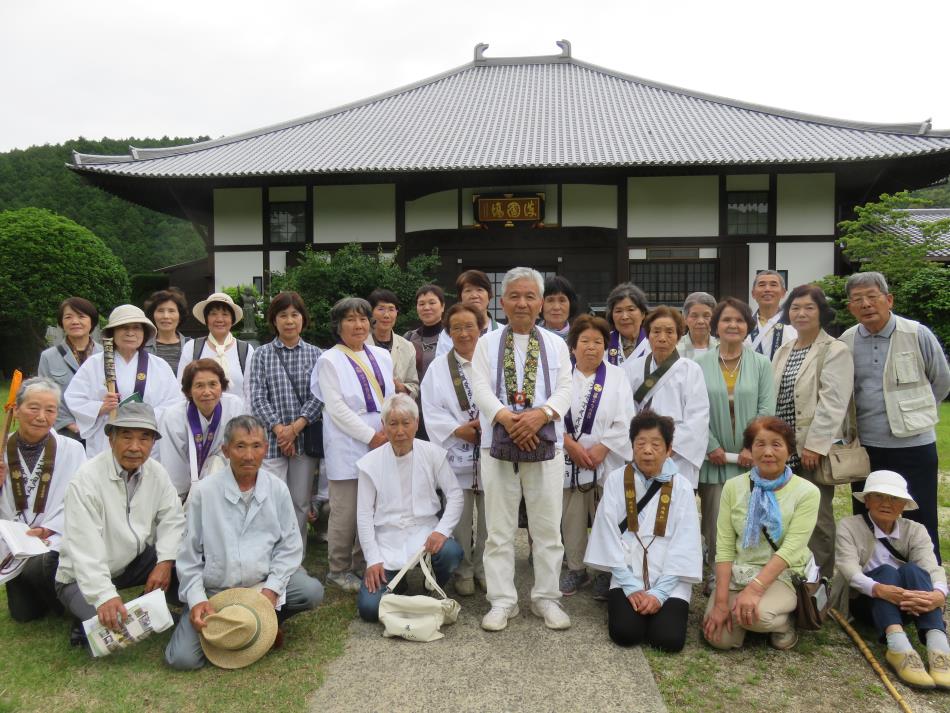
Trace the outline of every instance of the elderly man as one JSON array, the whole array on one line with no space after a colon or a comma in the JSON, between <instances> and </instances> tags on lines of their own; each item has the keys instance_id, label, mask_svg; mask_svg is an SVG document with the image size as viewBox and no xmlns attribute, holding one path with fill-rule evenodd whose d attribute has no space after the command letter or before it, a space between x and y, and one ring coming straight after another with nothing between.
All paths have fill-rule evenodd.
<instances>
[{"instance_id":1,"label":"elderly man","mask_svg":"<svg viewBox=\"0 0 950 713\"><path fill-rule=\"evenodd\" d=\"M9 612L14 621L25 622L40 618L52 611L58 613L63 610L56 597L54 581L63 529L63 501L66 488L76 471L86 460L84 449L78 441L58 435L54 429L61 395L58 385L48 378L36 377L23 382L15 397L15 416L19 424L17 432L9 436L0 465L0 519L15 521L28 526L27 535L39 538L49 546L49 552L26 559L17 576L6 583Z\"/></svg>"},{"instance_id":2,"label":"elderly man","mask_svg":"<svg viewBox=\"0 0 950 713\"><path fill-rule=\"evenodd\" d=\"M277 618L280 623L295 614L319 606L324 594L322 585L301 568L303 547L289 490L284 482L261 467L268 450L268 438L263 424L254 417L244 415L231 419L225 428L223 451L230 464L193 485L187 504L187 527L176 565L180 583L179 595L187 606L164 653L167 663L175 669L198 669L207 662L198 635L206 625L205 619L216 612L208 600L212 595L230 588L257 588L278 611ZM282 644L283 637L280 631L275 646Z\"/></svg>"},{"instance_id":3,"label":"elderly man","mask_svg":"<svg viewBox=\"0 0 950 713\"><path fill-rule=\"evenodd\" d=\"M935 425L938 421L937 405L950 393L950 370L941 346L934 335L926 326L892 313L893 299L884 276L876 271L851 274L846 283L849 310L859 323L845 332L840 338L853 354L855 386L854 391L858 435L870 458L871 471L889 470L898 472L906 479L910 493L919 507L905 516L924 524L930 536L939 563L940 557L937 524L937 458ZM853 508L856 515L864 512L863 506L855 500ZM861 490L861 482L852 483L852 492Z\"/></svg>"},{"instance_id":4,"label":"elderly man","mask_svg":"<svg viewBox=\"0 0 950 713\"><path fill-rule=\"evenodd\" d=\"M184 516L179 498L164 468L150 456L155 442L160 436L152 407L144 403L131 402L117 408L117 417L104 426L111 449L91 458L77 472L68 486L65 497L65 526L56 579L57 595L64 606L77 620L71 635L71 644L80 645L85 642L81 622L97 615L103 625L116 631L128 614L117 589L145 585L145 593L159 589L167 592L173 583L175 559L184 529Z\"/></svg>"},{"instance_id":5,"label":"elderly man","mask_svg":"<svg viewBox=\"0 0 950 713\"><path fill-rule=\"evenodd\" d=\"M775 270L762 270L756 275L751 292L752 297L757 303L755 314L755 326L746 338L746 342L755 351L764 355L770 360L782 345L795 340L798 334L794 328L781 322L782 312L782 302L786 293L786 284L783 276Z\"/></svg>"},{"instance_id":6,"label":"elderly man","mask_svg":"<svg viewBox=\"0 0 950 713\"><path fill-rule=\"evenodd\" d=\"M380 601L386 590L386 585L423 546L431 556L437 582L443 587L464 557L462 547L451 537L463 510L463 496L456 477L448 462L446 450L431 443L415 439L418 426L418 408L414 400L405 393L388 396L383 404L381 416L387 443L371 451L359 460L357 519L360 542L368 565L357 599L358 612L365 621L377 621ZM440 503L437 488L442 490L446 500L443 515L439 518Z\"/></svg>"},{"instance_id":7,"label":"elderly man","mask_svg":"<svg viewBox=\"0 0 950 713\"><path fill-rule=\"evenodd\" d=\"M517 593L514 582L514 547L520 499L525 500L531 537L535 580L531 595L531 609L550 629L568 629L571 620L560 606L559 575L564 553L560 530L562 508L563 454L563 416L571 405L572 371L568 349L563 339L534 325L543 304L544 278L535 270L521 267L510 270L503 279L501 305L509 321L506 328L487 333L479 340L473 358L473 397L479 409L481 429L481 472L485 497L488 536L483 557L490 610L483 618L482 627L493 632L506 628L508 620L518 614Z\"/></svg>"}]
</instances>

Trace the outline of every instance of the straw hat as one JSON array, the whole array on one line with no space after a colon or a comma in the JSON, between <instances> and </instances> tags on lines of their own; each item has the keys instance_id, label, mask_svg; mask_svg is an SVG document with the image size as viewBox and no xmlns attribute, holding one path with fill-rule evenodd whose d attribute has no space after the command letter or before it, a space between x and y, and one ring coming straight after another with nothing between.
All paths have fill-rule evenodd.
<instances>
[{"instance_id":1,"label":"straw hat","mask_svg":"<svg viewBox=\"0 0 950 713\"><path fill-rule=\"evenodd\" d=\"M917 510L918 506L909 493L905 479L899 474L893 471L885 470L879 470L870 473L866 481L862 492L853 493L853 497L863 503L865 502L865 496L869 493L875 493L888 495L900 498L906 501L905 510Z\"/></svg>"},{"instance_id":2,"label":"straw hat","mask_svg":"<svg viewBox=\"0 0 950 713\"><path fill-rule=\"evenodd\" d=\"M195 304L192 311L195 318L202 324L206 324L205 314L204 313L207 306L213 303L221 303L230 308L234 316L234 321L233 326L239 323L243 318L243 309L235 303L231 297L227 294L222 292L217 292L212 294L207 298Z\"/></svg>"},{"instance_id":3,"label":"straw hat","mask_svg":"<svg viewBox=\"0 0 950 713\"><path fill-rule=\"evenodd\" d=\"M115 419L106 423L104 430L107 435L115 428L126 428L145 429L153 432L157 441L161 437L152 406L143 402L130 401L118 407Z\"/></svg>"},{"instance_id":4,"label":"straw hat","mask_svg":"<svg viewBox=\"0 0 950 713\"><path fill-rule=\"evenodd\" d=\"M232 588L214 595L209 601L216 613L205 617L205 626L199 633L200 644L207 659L217 666L226 669L236 669L245 667L255 662L267 653L273 645L277 634L278 626L276 612L270 601L256 590L247 588Z\"/></svg>"},{"instance_id":5,"label":"straw hat","mask_svg":"<svg viewBox=\"0 0 950 713\"><path fill-rule=\"evenodd\" d=\"M143 324L144 338L143 344L155 336L157 331L155 325L151 322L140 308L131 304L117 306L111 313L107 324L102 330L103 335L109 337L113 336L113 330L117 327L128 324Z\"/></svg>"}]
</instances>

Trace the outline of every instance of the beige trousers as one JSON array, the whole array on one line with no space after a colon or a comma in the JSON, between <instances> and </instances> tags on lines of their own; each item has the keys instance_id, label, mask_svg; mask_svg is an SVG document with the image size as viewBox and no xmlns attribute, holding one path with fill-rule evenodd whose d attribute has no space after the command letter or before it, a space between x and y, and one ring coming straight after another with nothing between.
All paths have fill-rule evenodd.
<instances>
[{"instance_id":1,"label":"beige trousers","mask_svg":"<svg viewBox=\"0 0 950 713\"><path fill-rule=\"evenodd\" d=\"M701 533L707 549L706 562L711 572L715 571L717 532L717 525L721 496L724 483L710 484L699 483L698 490L700 499Z\"/></svg>"},{"instance_id":2,"label":"beige trousers","mask_svg":"<svg viewBox=\"0 0 950 713\"><path fill-rule=\"evenodd\" d=\"M366 566L359 544L357 533L357 479L329 480L329 493L330 513L328 521L328 568L330 573L361 572Z\"/></svg>"},{"instance_id":3,"label":"beige trousers","mask_svg":"<svg viewBox=\"0 0 950 713\"><path fill-rule=\"evenodd\" d=\"M759 621L745 629L733 620L731 633L724 628L720 631L721 637L719 641L708 641L714 648L725 650L742 647L747 630L762 633L785 632L794 627L793 615L797 602L796 594L792 587L776 579L758 602ZM739 594L739 591L730 591L728 602L730 610ZM707 616L714 606L715 597L710 595L706 610Z\"/></svg>"},{"instance_id":4,"label":"beige trousers","mask_svg":"<svg viewBox=\"0 0 950 713\"><path fill-rule=\"evenodd\" d=\"M598 485L585 492L568 488L563 490L562 517L561 526L565 553L568 569L574 571L585 569L584 558L588 542L588 517L592 523L596 511L597 505L602 494L602 486Z\"/></svg>"},{"instance_id":5,"label":"beige trousers","mask_svg":"<svg viewBox=\"0 0 950 713\"><path fill-rule=\"evenodd\" d=\"M484 550L487 537L487 529L485 511L485 496L482 491L476 496L470 488L463 491L463 509L459 522L454 531L454 537L461 544L463 551L463 559L454 573L458 579L471 579L476 576L484 578L485 574L483 560Z\"/></svg>"}]
</instances>

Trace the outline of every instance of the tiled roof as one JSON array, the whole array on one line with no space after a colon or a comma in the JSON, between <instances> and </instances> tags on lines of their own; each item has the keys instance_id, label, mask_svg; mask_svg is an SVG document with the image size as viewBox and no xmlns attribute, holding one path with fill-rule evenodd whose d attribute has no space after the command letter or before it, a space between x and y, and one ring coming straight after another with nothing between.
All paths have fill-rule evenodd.
<instances>
[{"instance_id":1,"label":"tiled roof","mask_svg":"<svg viewBox=\"0 0 950 713\"><path fill-rule=\"evenodd\" d=\"M950 219L950 208L932 208L926 209L917 208L899 211L905 214L910 220L922 223L931 223L941 220ZM908 237L911 243L922 243L923 235L918 225L914 224L903 224L889 226L890 232ZM930 258L942 260L950 260L950 230L941 236L946 246L928 252Z\"/></svg>"},{"instance_id":2,"label":"tiled roof","mask_svg":"<svg viewBox=\"0 0 950 713\"><path fill-rule=\"evenodd\" d=\"M561 56L520 58L483 58L479 46L474 62L407 87L315 115L239 135L186 146L157 149L131 149L128 156L75 155L73 167L83 172L149 177L211 177L301 174L367 173L578 167L604 167L793 164L864 161L950 152L950 132L931 132L929 123L886 125L842 121L747 104L639 79L570 58L569 44Z\"/></svg>"}]
</instances>

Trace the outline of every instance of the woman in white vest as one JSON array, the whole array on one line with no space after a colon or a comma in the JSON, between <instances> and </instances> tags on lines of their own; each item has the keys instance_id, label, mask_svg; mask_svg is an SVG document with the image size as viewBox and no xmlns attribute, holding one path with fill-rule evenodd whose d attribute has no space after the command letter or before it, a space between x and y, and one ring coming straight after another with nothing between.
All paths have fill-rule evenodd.
<instances>
[{"instance_id":1,"label":"woman in white vest","mask_svg":"<svg viewBox=\"0 0 950 713\"><path fill-rule=\"evenodd\" d=\"M95 353L83 362L67 389L64 398L78 425L80 436L86 441L86 453L90 458L110 448L104 429L110 415L122 401L133 398L150 405L159 419L165 409L182 400L178 381L165 360L158 356L147 352L143 347L144 343L155 334L156 329L139 308L133 305L121 305L111 312L107 326L102 330L103 338L114 338L115 393L107 392L103 352Z\"/></svg>"},{"instance_id":2,"label":"woman in white vest","mask_svg":"<svg viewBox=\"0 0 950 713\"><path fill-rule=\"evenodd\" d=\"M182 376L182 392L187 400L165 410L159 422L161 436L153 455L165 468L182 501L186 499L193 484L202 478L226 466L227 460L222 452L224 428L231 419L246 412L244 402L232 394L226 392L228 381L219 363L211 359L201 359L187 365Z\"/></svg>"},{"instance_id":3,"label":"woman in white vest","mask_svg":"<svg viewBox=\"0 0 950 713\"><path fill-rule=\"evenodd\" d=\"M649 308L645 293L637 286L628 282L616 286L607 297L606 318L611 328L610 338L605 356L610 363L619 366L627 359L635 359L649 352L650 347L645 330L642 329L642 323L648 312Z\"/></svg>"},{"instance_id":4,"label":"woman in white vest","mask_svg":"<svg viewBox=\"0 0 950 713\"><path fill-rule=\"evenodd\" d=\"M202 358L211 358L217 360L222 367L229 382L228 392L248 401L246 382L254 349L248 342L235 338L230 331L243 320L243 309L235 303L227 293L212 293L208 298L197 303L192 310L194 317L209 328L208 336L195 339L182 353L177 373L180 381L187 363Z\"/></svg>"},{"instance_id":5,"label":"woman in white vest","mask_svg":"<svg viewBox=\"0 0 950 713\"><path fill-rule=\"evenodd\" d=\"M311 390L324 405L324 449L329 487L330 516L328 526L328 547L329 569L327 580L349 592L358 592L361 584L362 555L357 548L357 460L388 441L383 431L380 414L385 397L394 394L393 365L389 352L366 344L370 331L371 308L367 301L357 297L347 297L338 301L330 310L332 329L338 340L337 346L322 353L311 375Z\"/></svg>"},{"instance_id":6,"label":"woman in white vest","mask_svg":"<svg viewBox=\"0 0 950 713\"><path fill-rule=\"evenodd\" d=\"M709 424L709 400L702 369L692 360L681 356L677 349L677 343L686 330L682 315L672 307L661 306L652 310L643 323L651 345L651 353L624 363L623 368L628 379L636 413L648 408L659 414L673 418L675 425L675 435L671 457L676 464L678 472L696 489L698 484L699 472L705 458Z\"/></svg>"},{"instance_id":7,"label":"woman in white vest","mask_svg":"<svg viewBox=\"0 0 950 713\"><path fill-rule=\"evenodd\" d=\"M562 531L567 569L560 579L560 592L569 597L590 580L584 561L584 554L588 540L588 523L595 515L605 476L631 459L632 453L629 435L629 425L634 412L623 370L605 361L604 355L609 338L609 326L603 318L584 314L576 318L567 337L567 343L574 357L571 406L565 418ZM610 575L600 572L593 580L593 598L606 601Z\"/></svg>"},{"instance_id":8,"label":"woman in white vest","mask_svg":"<svg viewBox=\"0 0 950 713\"><path fill-rule=\"evenodd\" d=\"M671 455L675 436L673 420L647 410L638 414L631 423L629 437L633 447L633 462L610 473L605 482L603 497L594 521L585 560L591 566L611 574L608 598L608 634L620 646L648 645L669 652L681 651L685 643L692 586L702 578L702 557L698 518L691 483L679 474ZM635 499L629 503L625 495L629 485L634 487Z\"/></svg>"},{"instance_id":9,"label":"woman in white vest","mask_svg":"<svg viewBox=\"0 0 950 713\"><path fill-rule=\"evenodd\" d=\"M485 517L485 501L479 478L479 452L480 430L478 410L473 398L472 383L472 358L484 321L484 314L469 305L456 303L445 314L445 330L452 338L453 348L449 353L435 358L422 381L421 399L429 440L448 451L448 462L456 476L464 497L462 511L454 536L463 548L463 559L455 573L455 591L464 597L474 594L476 580L482 589L486 589L483 556L487 532Z\"/></svg>"}]
</instances>

